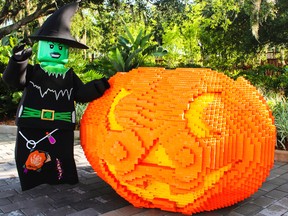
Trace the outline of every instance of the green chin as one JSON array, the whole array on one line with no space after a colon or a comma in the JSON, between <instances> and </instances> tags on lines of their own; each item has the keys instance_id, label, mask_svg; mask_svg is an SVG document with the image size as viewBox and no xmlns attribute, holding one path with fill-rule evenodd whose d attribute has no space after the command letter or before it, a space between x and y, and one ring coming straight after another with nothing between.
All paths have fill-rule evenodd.
<instances>
[{"instance_id":1,"label":"green chin","mask_svg":"<svg viewBox=\"0 0 288 216\"><path fill-rule=\"evenodd\" d=\"M70 69L63 66L65 65L60 64L54 65L49 64L47 65L46 65L42 63L40 63L41 68L50 75L52 74L53 75L63 75Z\"/></svg>"}]
</instances>

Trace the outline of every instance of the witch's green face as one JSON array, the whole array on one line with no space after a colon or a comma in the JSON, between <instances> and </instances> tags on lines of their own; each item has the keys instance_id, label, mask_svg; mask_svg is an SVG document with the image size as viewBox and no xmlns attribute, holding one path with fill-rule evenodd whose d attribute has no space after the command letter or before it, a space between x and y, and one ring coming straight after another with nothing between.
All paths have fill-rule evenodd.
<instances>
[{"instance_id":1,"label":"witch's green face","mask_svg":"<svg viewBox=\"0 0 288 216\"><path fill-rule=\"evenodd\" d=\"M51 64L66 64L68 61L69 51L68 46L60 43L47 41L40 41L42 40L39 41L37 57L40 63L43 62L47 62L45 63L51 62Z\"/></svg>"}]
</instances>

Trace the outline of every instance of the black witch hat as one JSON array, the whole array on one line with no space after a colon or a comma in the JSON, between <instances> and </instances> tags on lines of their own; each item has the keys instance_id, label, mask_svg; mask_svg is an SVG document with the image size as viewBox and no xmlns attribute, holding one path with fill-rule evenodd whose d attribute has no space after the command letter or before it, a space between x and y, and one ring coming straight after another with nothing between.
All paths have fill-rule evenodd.
<instances>
[{"instance_id":1,"label":"black witch hat","mask_svg":"<svg viewBox=\"0 0 288 216\"><path fill-rule=\"evenodd\" d=\"M65 5L56 11L49 17L47 19L36 33L28 37L32 38L31 39L48 41L57 42L67 45L70 47L78 48L83 49L88 49L89 47L79 42L77 42L75 38L73 38L70 32L70 24L72 16L74 15L78 8L78 2L74 2Z\"/></svg>"}]
</instances>

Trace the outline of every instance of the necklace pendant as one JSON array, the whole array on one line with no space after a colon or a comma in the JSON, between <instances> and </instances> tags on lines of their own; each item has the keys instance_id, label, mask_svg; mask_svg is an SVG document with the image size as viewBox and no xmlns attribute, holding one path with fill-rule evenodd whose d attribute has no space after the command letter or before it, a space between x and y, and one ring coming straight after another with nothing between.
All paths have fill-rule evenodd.
<instances>
[{"instance_id":1,"label":"necklace pendant","mask_svg":"<svg viewBox=\"0 0 288 216\"><path fill-rule=\"evenodd\" d=\"M56 143L56 139L50 134L47 134L47 137L50 143L51 145L52 143L52 145Z\"/></svg>"}]
</instances>

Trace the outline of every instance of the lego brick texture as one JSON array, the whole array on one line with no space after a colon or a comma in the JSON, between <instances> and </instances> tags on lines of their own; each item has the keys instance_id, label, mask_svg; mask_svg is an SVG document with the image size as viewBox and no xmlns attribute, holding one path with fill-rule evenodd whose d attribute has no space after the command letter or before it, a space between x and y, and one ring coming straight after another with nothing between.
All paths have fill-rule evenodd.
<instances>
[{"instance_id":1,"label":"lego brick texture","mask_svg":"<svg viewBox=\"0 0 288 216\"><path fill-rule=\"evenodd\" d=\"M139 68L126 73L116 73L109 81L111 88L100 98L89 104L81 120L81 143L85 154L90 164L100 177L114 188L117 193L136 207L157 208L168 211L190 214L218 209L229 206L241 201L255 193L266 179L274 163L274 151L276 139L276 131L272 114L265 100L255 87L243 78L234 80L221 73L205 68L179 68L172 70L167 70L163 68Z\"/></svg>"}]
</instances>

